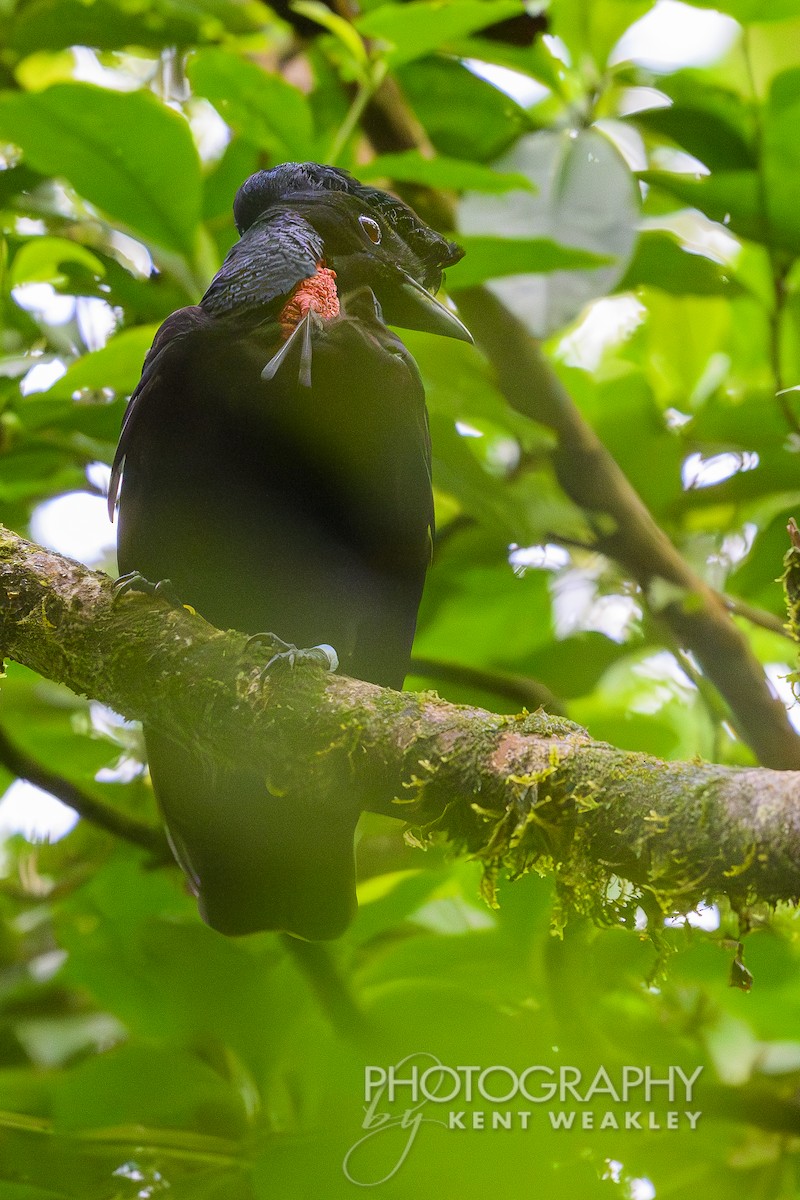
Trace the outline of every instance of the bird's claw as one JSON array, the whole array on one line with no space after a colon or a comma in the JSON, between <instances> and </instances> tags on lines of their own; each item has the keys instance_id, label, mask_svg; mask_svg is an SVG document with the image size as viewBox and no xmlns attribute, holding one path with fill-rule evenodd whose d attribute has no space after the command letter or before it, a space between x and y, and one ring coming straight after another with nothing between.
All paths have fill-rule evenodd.
<instances>
[{"instance_id":1,"label":"bird's claw","mask_svg":"<svg viewBox=\"0 0 800 1200\"><path fill-rule=\"evenodd\" d=\"M250 636L245 645L245 651L256 645L266 643L274 652L269 660L261 669L261 674L266 674L277 667L281 669L291 669L300 664L314 664L334 673L339 667L339 658L334 648L327 643L308 648L300 648L293 644L285 641L272 633L260 633Z\"/></svg>"},{"instance_id":2,"label":"bird's claw","mask_svg":"<svg viewBox=\"0 0 800 1200\"><path fill-rule=\"evenodd\" d=\"M166 600L175 607L179 608L183 607L194 613L191 606L183 604L180 598L176 593L172 583L168 578L153 582L149 580L137 571L133 571L120 576L113 584L114 596L115 600L130 592L138 592L148 595L158 596Z\"/></svg>"}]
</instances>

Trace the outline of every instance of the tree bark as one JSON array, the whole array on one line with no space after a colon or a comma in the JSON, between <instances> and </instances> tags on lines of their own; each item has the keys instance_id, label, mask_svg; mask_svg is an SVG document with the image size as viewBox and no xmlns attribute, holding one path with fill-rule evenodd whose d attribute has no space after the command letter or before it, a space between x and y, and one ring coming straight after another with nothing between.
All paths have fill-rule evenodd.
<instances>
[{"instance_id":1,"label":"tree bark","mask_svg":"<svg viewBox=\"0 0 800 1200\"><path fill-rule=\"evenodd\" d=\"M705 763L666 762L594 741L577 724L539 712L510 717L444 702L433 693L400 693L307 667L263 673L264 656L247 649L245 635L217 630L201 618L158 597L130 594L116 598L110 578L33 544L0 527L0 651L7 656L129 717L160 726L182 742L225 762L247 761L264 771L265 791L305 788L319 794L357 794L363 808L405 819L421 841L446 840L458 852L477 856L485 867L485 897L493 903L495 879L504 871L514 877L531 869L554 872L565 904L602 920L631 920L638 903L651 912L689 911L701 900L727 895L738 908L754 900L796 900L800 894L800 772L729 768Z\"/></svg>"}]
</instances>

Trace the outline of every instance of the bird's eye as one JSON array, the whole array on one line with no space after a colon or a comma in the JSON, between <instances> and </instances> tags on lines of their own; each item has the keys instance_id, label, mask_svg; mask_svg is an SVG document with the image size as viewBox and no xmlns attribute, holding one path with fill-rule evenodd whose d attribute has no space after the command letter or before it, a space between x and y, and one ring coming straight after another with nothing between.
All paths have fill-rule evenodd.
<instances>
[{"instance_id":1,"label":"bird's eye","mask_svg":"<svg viewBox=\"0 0 800 1200\"><path fill-rule=\"evenodd\" d=\"M370 240L374 244L380 244L382 235L380 227L376 221L369 217L363 215L359 217L359 222Z\"/></svg>"}]
</instances>

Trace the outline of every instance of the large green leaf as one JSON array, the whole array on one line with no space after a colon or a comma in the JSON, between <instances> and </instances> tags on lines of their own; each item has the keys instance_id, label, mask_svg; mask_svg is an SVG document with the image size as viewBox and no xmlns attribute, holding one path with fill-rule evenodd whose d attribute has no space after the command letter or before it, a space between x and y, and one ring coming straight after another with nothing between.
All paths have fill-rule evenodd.
<instances>
[{"instance_id":1,"label":"large green leaf","mask_svg":"<svg viewBox=\"0 0 800 1200\"><path fill-rule=\"evenodd\" d=\"M765 214L768 227L785 230L800 244L800 213L797 202L797 173L800 168L800 150L797 133L800 122L800 67L780 73L773 82L764 114L763 149L763 182Z\"/></svg>"},{"instance_id":2,"label":"large green leaf","mask_svg":"<svg viewBox=\"0 0 800 1200\"><path fill-rule=\"evenodd\" d=\"M628 647L598 632L588 631L548 643L532 654L530 661L531 673L565 699L586 695L594 689L605 672L611 665L629 653Z\"/></svg>"},{"instance_id":3,"label":"large green leaf","mask_svg":"<svg viewBox=\"0 0 800 1200\"><path fill-rule=\"evenodd\" d=\"M520 173L504 173L478 163L454 159L441 155L432 158L424 157L417 149L401 152L381 155L358 169L359 177L365 180L385 177L399 182L413 182L436 188L479 191L489 193L499 193L515 189L533 190L533 185L529 179Z\"/></svg>"},{"instance_id":4,"label":"large green leaf","mask_svg":"<svg viewBox=\"0 0 800 1200\"><path fill-rule=\"evenodd\" d=\"M755 150L748 140L720 114L712 112L703 106L692 107L688 102L649 110L635 114L634 121L641 127L658 134L665 135L701 161L712 171L745 169L755 167Z\"/></svg>"},{"instance_id":5,"label":"large green leaf","mask_svg":"<svg viewBox=\"0 0 800 1200\"><path fill-rule=\"evenodd\" d=\"M415 652L421 656L471 664L477 666L526 670L529 658L551 640L548 572L532 570L517 578L507 560L507 542L492 531L475 530L446 545L429 577L421 611Z\"/></svg>"},{"instance_id":6,"label":"large green leaf","mask_svg":"<svg viewBox=\"0 0 800 1200\"><path fill-rule=\"evenodd\" d=\"M282 1040L302 1011L304 992L302 981L283 977L280 952L273 938L263 937L246 942L223 938L202 924L175 871L145 872L129 847L119 847L113 860L106 862L60 912L59 937L70 952L64 975L96 996L97 1002L143 1039L184 1045L200 1038L232 1047L258 1070L280 1053ZM281 993L288 1002L280 1008Z\"/></svg>"},{"instance_id":7,"label":"large green leaf","mask_svg":"<svg viewBox=\"0 0 800 1200\"><path fill-rule=\"evenodd\" d=\"M66 179L83 197L148 242L192 257L201 204L200 165L188 125L183 118L159 102L151 92L120 93L85 83L58 83L38 93L0 92L0 138L20 146L27 162L43 174Z\"/></svg>"},{"instance_id":8,"label":"large green leaf","mask_svg":"<svg viewBox=\"0 0 800 1200\"><path fill-rule=\"evenodd\" d=\"M89 4L78 0L35 0L17 7L9 34L9 45L23 56L43 50L56 50L77 45L108 49L130 46L155 48L181 46L218 40L227 32L237 34L256 33L268 18L268 10L257 0L193 0L192 4L177 0L153 0L147 5L135 6L112 0L93 0Z\"/></svg>"},{"instance_id":9,"label":"large green leaf","mask_svg":"<svg viewBox=\"0 0 800 1200\"><path fill-rule=\"evenodd\" d=\"M656 170L640 172L640 178L646 182L664 190L685 204L698 208L710 218L725 224L735 233L743 237L800 253L800 223L791 212L781 212L781 222L774 206L769 221L765 217L761 184L756 170L727 171L703 176L676 174L666 171Z\"/></svg>"},{"instance_id":10,"label":"large green leaf","mask_svg":"<svg viewBox=\"0 0 800 1200\"><path fill-rule=\"evenodd\" d=\"M606 266L613 261L609 255L561 244L547 238L520 238L466 235L459 239L468 256L449 273L450 286L456 289L480 284L488 280L517 275L544 274L559 271L584 271Z\"/></svg>"},{"instance_id":11,"label":"large green leaf","mask_svg":"<svg viewBox=\"0 0 800 1200\"><path fill-rule=\"evenodd\" d=\"M99 1129L125 1125L155 1125L162 1122L166 1127L194 1129L200 1132L211 1122L219 1129L222 1124L241 1128L245 1123L240 1099L230 1086L204 1062L186 1052L130 1043L84 1062L64 1075L55 1088L55 1125L60 1130Z\"/></svg>"},{"instance_id":12,"label":"large green leaf","mask_svg":"<svg viewBox=\"0 0 800 1200\"><path fill-rule=\"evenodd\" d=\"M623 33L652 7L656 0L592 0L591 4L582 0L551 0L548 10L552 31L563 39L570 51L573 61L577 66L588 54L600 68L604 67L610 52Z\"/></svg>"},{"instance_id":13,"label":"large green leaf","mask_svg":"<svg viewBox=\"0 0 800 1200\"><path fill-rule=\"evenodd\" d=\"M474 74L464 65L453 59L432 57L407 64L398 70L398 77L404 92L437 151L452 158L488 162L501 154L525 131L531 128L531 122L526 112L505 93ZM514 166L502 167L503 171L514 171Z\"/></svg>"},{"instance_id":14,"label":"large green leaf","mask_svg":"<svg viewBox=\"0 0 800 1200\"><path fill-rule=\"evenodd\" d=\"M521 0L416 0L412 3L398 4L385 4L357 20L357 28L366 37L386 42L389 46L388 60L392 65L397 66L425 56L450 41L522 13L524 9Z\"/></svg>"},{"instance_id":15,"label":"large green leaf","mask_svg":"<svg viewBox=\"0 0 800 1200\"><path fill-rule=\"evenodd\" d=\"M60 1191L56 1192L48 1188L41 1188L37 1186L23 1183L4 1181L2 1183L2 1192L3 1200L71 1200L75 1193Z\"/></svg>"},{"instance_id":16,"label":"large green leaf","mask_svg":"<svg viewBox=\"0 0 800 1200\"><path fill-rule=\"evenodd\" d=\"M665 231L649 229L640 236L634 256L624 276L617 286L619 292L643 286L659 289L677 295L735 295L742 291L741 287L732 276L729 268L701 254L684 249L675 235Z\"/></svg>"},{"instance_id":17,"label":"large green leaf","mask_svg":"<svg viewBox=\"0 0 800 1200\"><path fill-rule=\"evenodd\" d=\"M499 390L491 368L469 345L454 339L435 338L425 333L404 330L402 337L417 363L424 382L429 411L449 418L450 422L462 421L490 425L502 429L517 441L525 452L542 451L556 445L553 433L511 408Z\"/></svg>"},{"instance_id":18,"label":"large green leaf","mask_svg":"<svg viewBox=\"0 0 800 1200\"><path fill-rule=\"evenodd\" d=\"M313 126L310 108L303 94L279 75L265 71L254 62L221 49L209 49L196 55L189 64L188 72L195 91L211 101L226 121L247 140L281 157L303 161L313 155Z\"/></svg>"},{"instance_id":19,"label":"large green leaf","mask_svg":"<svg viewBox=\"0 0 800 1200\"><path fill-rule=\"evenodd\" d=\"M122 331L111 338L105 347L83 356L72 363L65 374L46 392L34 401L34 406L56 399L69 399L76 393L84 389L91 390L110 389L118 395L130 395L139 381L145 356L151 345L158 326L154 325L145 325Z\"/></svg>"},{"instance_id":20,"label":"large green leaf","mask_svg":"<svg viewBox=\"0 0 800 1200\"><path fill-rule=\"evenodd\" d=\"M696 206L714 220L724 221L735 232L744 237L800 254L800 215L797 204L795 180L800 163L796 133L800 119L800 68L793 68L778 75L773 81L761 120L761 162L749 167L732 165L737 161L744 162L744 156L724 155L732 162L721 161L722 168L701 177L660 172L645 172L643 178L663 188L679 199ZM677 124L673 132L679 136Z\"/></svg>"},{"instance_id":21,"label":"large green leaf","mask_svg":"<svg viewBox=\"0 0 800 1200\"><path fill-rule=\"evenodd\" d=\"M470 193L461 201L459 224L465 234L524 239L548 239L560 246L588 252L612 265L601 266L595 256L590 264L574 262L569 270L560 269L554 252L550 258L551 274L519 274L491 286L538 336L550 333L572 319L588 301L612 289L623 274L635 246L638 213L637 187L624 160L604 135L596 130L537 133L525 138L496 164L503 171L521 171L538 187L535 194L517 191L489 198Z\"/></svg>"},{"instance_id":22,"label":"large green leaf","mask_svg":"<svg viewBox=\"0 0 800 1200\"><path fill-rule=\"evenodd\" d=\"M74 264L101 278L105 273L103 263L84 246L64 238L52 237L33 238L23 245L14 257L9 278L10 287L15 287L21 284L46 282L55 287L61 286L67 280L63 268L65 264Z\"/></svg>"},{"instance_id":23,"label":"large green leaf","mask_svg":"<svg viewBox=\"0 0 800 1200\"><path fill-rule=\"evenodd\" d=\"M472 59L480 63L499 65L532 78L558 93L567 78L567 69L562 59L554 53L554 46L538 38L530 45L519 46L507 41L474 35L455 42L451 49L459 58Z\"/></svg>"}]
</instances>

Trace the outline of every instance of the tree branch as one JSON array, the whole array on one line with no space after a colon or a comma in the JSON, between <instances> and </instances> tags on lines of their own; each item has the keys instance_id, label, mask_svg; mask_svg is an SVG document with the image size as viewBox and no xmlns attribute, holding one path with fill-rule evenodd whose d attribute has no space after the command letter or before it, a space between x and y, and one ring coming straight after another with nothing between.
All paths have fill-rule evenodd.
<instances>
[{"instance_id":1,"label":"tree branch","mask_svg":"<svg viewBox=\"0 0 800 1200\"><path fill-rule=\"evenodd\" d=\"M651 610L668 626L681 645L694 653L704 672L730 706L739 730L762 764L780 769L800 769L800 739L744 636L729 617L728 604L695 573L659 526L608 450L586 422L530 333L487 288L468 288L452 293L466 322L497 372L499 386L512 407L555 431L559 442L553 458L560 484L572 500L597 520L597 549L615 559L642 585ZM373 145L381 152L414 148L430 154L430 144L393 78L389 75L368 106L362 124ZM452 199L440 191L418 188L408 197L433 225L447 232L456 227L456 214ZM754 609L746 615L755 621Z\"/></svg>"},{"instance_id":2,"label":"tree branch","mask_svg":"<svg viewBox=\"0 0 800 1200\"><path fill-rule=\"evenodd\" d=\"M161 829L112 807L79 786L36 761L11 740L6 732L0 727L0 763L15 776L26 780L57 798L95 826L149 851L162 861L171 859L165 835Z\"/></svg>"},{"instance_id":3,"label":"tree branch","mask_svg":"<svg viewBox=\"0 0 800 1200\"><path fill-rule=\"evenodd\" d=\"M620 562L642 586L652 611L668 626L683 646L694 653L703 670L728 703L747 742L763 764L784 769L800 769L800 741L779 698L772 691L761 666L719 595L695 574L658 525L607 449L584 419L526 328L487 289L473 288L455 293L462 315L496 369L501 389L512 407L554 430L559 438L553 458L558 479L567 494L596 522L597 549Z\"/></svg>"},{"instance_id":4,"label":"tree branch","mask_svg":"<svg viewBox=\"0 0 800 1200\"><path fill-rule=\"evenodd\" d=\"M564 703L542 682L529 676L476 667L465 664L415 656L411 661L410 674L443 682L482 690L506 698L519 705L531 709L542 708L556 715L565 715Z\"/></svg>"},{"instance_id":5,"label":"tree branch","mask_svg":"<svg viewBox=\"0 0 800 1200\"><path fill-rule=\"evenodd\" d=\"M178 740L227 763L246 761L285 790L304 789L331 801L357 793L362 808L405 818L425 837L440 837L484 862L489 900L498 871L554 870L563 896L580 911L629 916L637 896L665 911L691 909L700 899L726 894L738 905L754 897L771 901L800 897L800 774L663 761L596 743L578 725L539 713L510 717L446 703L428 693L400 693L310 669L264 675L261 660L246 649L244 635L216 630L202 619L159 598L132 594L115 600L111 579L0 529L0 646L7 655L83 694L96 697L127 716L158 725ZM634 886L623 891L605 886L621 877Z\"/></svg>"},{"instance_id":6,"label":"tree branch","mask_svg":"<svg viewBox=\"0 0 800 1200\"><path fill-rule=\"evenodd\" d=\"M793 641L793 636L784 620L780 617L768 611L752 605L742 599L722 593L718 593L725 607L729 612L773 633Z\"/></svg>"}]
</instances>

